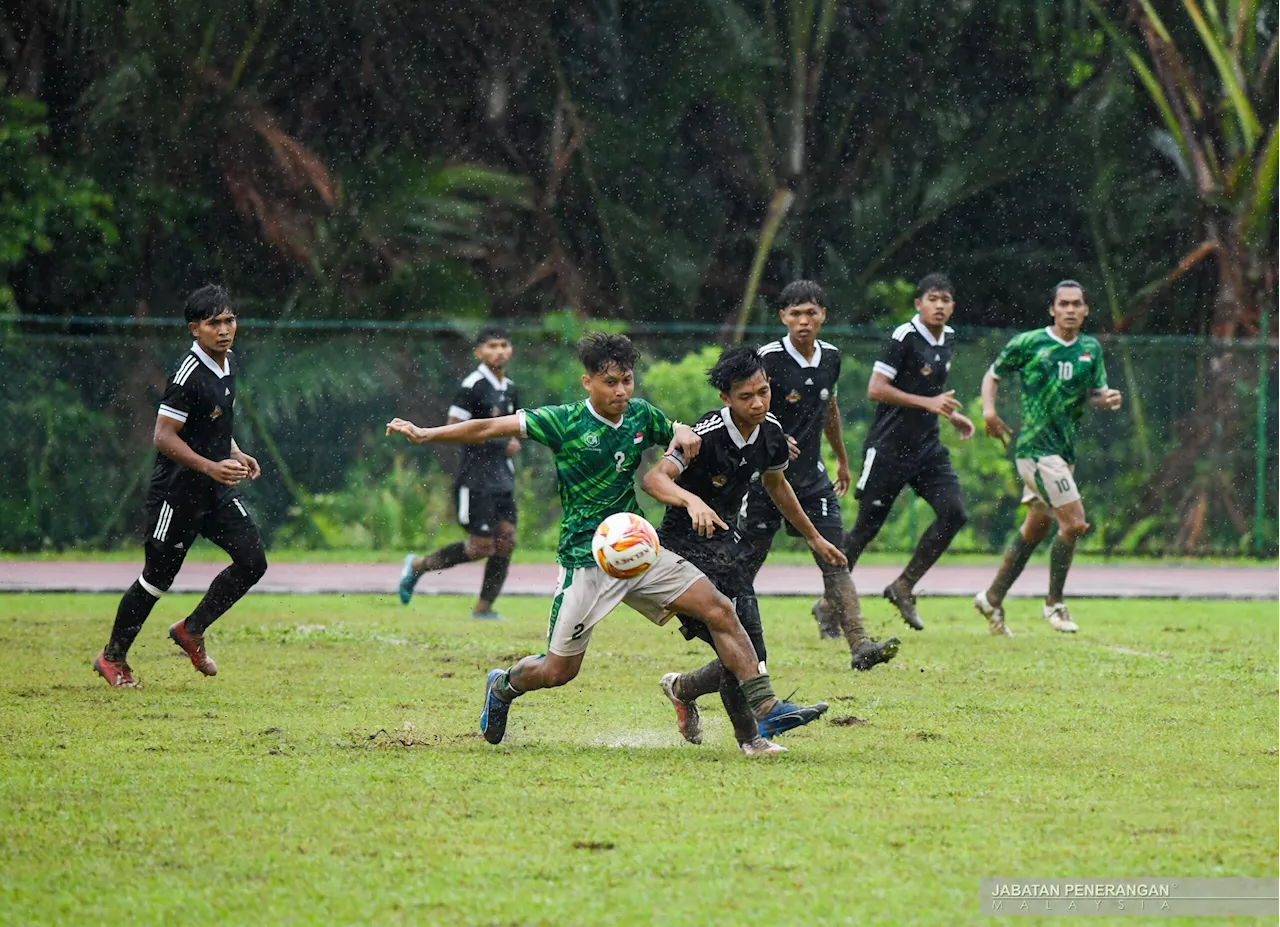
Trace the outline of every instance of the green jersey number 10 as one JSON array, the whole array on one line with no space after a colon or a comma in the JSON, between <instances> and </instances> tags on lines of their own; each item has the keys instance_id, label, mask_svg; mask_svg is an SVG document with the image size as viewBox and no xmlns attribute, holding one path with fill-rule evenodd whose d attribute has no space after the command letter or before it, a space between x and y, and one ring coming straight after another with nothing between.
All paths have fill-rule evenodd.
<instances>
[{"instance_id":1,"label":"green jersey number 10","mask_svg":"<svg viewBox=\"0 0 1280 927\"><path fill-rule=\"evenodd\" d=\"M1071 380L1073 377L1073 362L1058 361L1058 375L1060 380Z\"/></svg>"}]
</instances>

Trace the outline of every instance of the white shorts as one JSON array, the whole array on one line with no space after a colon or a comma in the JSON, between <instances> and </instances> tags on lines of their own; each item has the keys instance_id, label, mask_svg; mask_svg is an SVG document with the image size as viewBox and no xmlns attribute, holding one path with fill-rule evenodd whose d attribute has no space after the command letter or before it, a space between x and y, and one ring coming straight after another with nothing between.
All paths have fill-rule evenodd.
<instances>
[{"instance_id":1,"label":"white shorts","mask_svg":"<svg viewBox=\"0 0 1280 927\"><path fill-rule=\"evenodd\" d=\"M1079 500L1081 496L1073 475L1073 468L1061 456L1053 455L1036 459L1020 458L1016 460L1016 468L1024 483L1023 505L1039 500L1054 509Z\"/></svg>"},{"instance_id":2,"label":"white shorts","mask_svg":"<svg viewBox=\"0 0 1280 927\"><path fill-rule=\"evenodd\" d=\"M630 579L614 579L595 566L560 568L559 579L549 618L547 651L558 656L577 656L586 651L594 626L623 602L659 626L665 624L672 615L669 606L699 580L705 578L703 573L678 555L663 549L652 567L640 576Z\"/></svg>"}]
</instances>

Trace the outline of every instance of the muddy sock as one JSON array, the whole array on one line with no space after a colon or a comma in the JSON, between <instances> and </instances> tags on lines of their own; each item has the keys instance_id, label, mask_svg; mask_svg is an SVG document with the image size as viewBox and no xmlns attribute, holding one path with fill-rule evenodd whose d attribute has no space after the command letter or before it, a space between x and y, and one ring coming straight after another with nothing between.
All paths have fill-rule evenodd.
<instances>
[{"instance_id":1,"label":"muddy sock","mask_svg":"<svg viewBox=\"0 0 1280 927\"><path fill-rule=\"evenodd\" d=\"M727 672L720 660L717 659L693 671L680 674L675 683L674 688L677 697L684 701L695 701L698 697L720 690L725 677L733 679L732 674Z\"/></svg>"},{"instance_id":2,"label":"muddy sock","mask_svg":"<svg viewBox=\"0 0 1280 927\"><path fill-rule=\"evenodd\" d=\"M427 572L443 570L464 563L469 562L471 558L466 554L466 544L461 541L442 547L421 559L419 567L415 569L415 573L419 576Z\"/></svg>"},{"instance_id":3,"label":"muddy sock","mask_svg":"<svg viewBox=\"0 0 1280 927\"><path fill-rule=\"evenodd\" d=\"M855 649L867 636L863 626L859 600L850 573L843 568L837 570L824 572L823 578L826 598L851 650Z\"/></svg>"},{"instance_id":4,"label":"muddy sock","mask_svg":"<svg viewBox=\"0 0 1280 927\"><path fill-rule=\"evenodd\" d=\"M1058 534L1051 547L1050 556L1049 601L1058 602L1063 600L1065 582L1074 556L1075 542L1065 540Z\"/></svg>"},{"instance_id":5,"label":"muddy sock","mask_svg":"<svg viewBox=\"0 0 1280 927\"><path fill-rule=\"evenodd\" d=\"M767 714L778 701L772 689L770 677L766 674L762 674L753 678L740 683L740 687L755 717L760 718Z\"/></svg>"},{"instance_id":6,"label":"muddy sock","mask_svg":"<svg viewBox=\"0 0 1280 927\"><path fill-rule=\"evenodd\" d=\"M121 598L109 641L105 649L105 658L112 662L119 662L125 659L129 650L158 599L141 586L136 579Z\"/></svg>"},{"instance_id":7,"label":"muddy sock","mask_svg":"<svg viewBox=\"0 0 1280 927\"><path fill-rule=\"evenodd\" d=\"M511 673L509 669L503 676L499 677L494 686L495 691L498 697L503 701L508 703L512 701L517 697L524 693L520 690L516 689L511 683L510 677Z\"/></svg>"},{"instance_id":8,"label":"muddy sock","mask_svg":"<svg viewBox=\"0 0 1280 927\"><path fill-rule=\"evenodd\" d=\"M994 605L1002 603L1010 588L1024 569L1030 557L1038 545L1025 539L1019 530L1014 536L1006 549L1002 563L986 594L988 601Z\"/></svg>"},{"instance_id":9,"label":"muddy sock","mask_svg":"<svg viewBox=\"0 0 1280 927\"><path fill-rule=\"evenodd\" d=\"M740 744L747 743L755 739L760 733L755 715L742 692L741 688L731 674L727 672L723 672L719 692L722 702L733 726L736 740Z\"/></svg>"},{"instance_id":10,"label":"muddy sock","mask_svg":"<svg viewBox=\"0 0 1280 927\"><path fill-rule=\"evenodd\" d=\"M509 556L503 556L495 554L489 557L486 563L479 598L489 603L491 608L493 602L498 598L506 581L511 561Z\"/></svg>"}]
</instances>

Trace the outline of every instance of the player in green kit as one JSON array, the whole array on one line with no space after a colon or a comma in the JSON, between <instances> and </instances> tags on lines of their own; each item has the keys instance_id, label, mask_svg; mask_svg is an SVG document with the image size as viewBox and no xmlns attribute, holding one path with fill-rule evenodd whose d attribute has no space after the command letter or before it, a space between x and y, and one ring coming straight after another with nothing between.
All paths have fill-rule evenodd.
<instances>
[{"instance_id":1,"label":"player in green kit","mask_svg":"<svg viewBox=\"0 0 1280 927\"><path fill-rule=\"evenodd\" d=\"M1119 410L1122 399L1120 391L1108 388L1100 342L1080 330L1089 311L1084 291L1078 282L1066 279L1054 287L1050 308L1053 325L1019 334L1009 342L985 376L981 391L986 434L1007 444L1012 432L995 411L1000 378L1016 375L1021 379L1021 429L1015 441L1016 467L1026 487L1022 501L1029 506L1026 520L1011 541L1001 566L989 589L976 595L974 605L988 620L991 633L1013 636L1005 621L1002 600L1056 520L1058 531L1051 549L1049 589L1042 614L1055 630L1070 633L1078 630L1062 597L1076 542L1089 528L1074 475L1076 431L1086 403L1103 410Z\"/></svg>"},{"instance_id":2,"label":"player in green kit","mask_svg":"<svg viewBox=\"0 0 1280 927\"><path fill-rule=\"evenodd\" d=\"M480 728L487 741L496 745L503 739L510 703L531 690L565 685L578 675L594 626L620 604L626 604L661 626L675 614L694 616L708 626L721 659L737 680L766 738L816 720L828 706L796 706L775 697L768 676L761 671L756 653L729 600L692 564L666 549L646 572L629 580L610 577L595 564L590 544L597 527L608 516L623 512L642 514L635 495L634 476L646 448L657 444L693 460L702 441L688 426L676 425L645 400L632 399L637 351L624 335L590 332L578 343L577 352L585 370L581 381L589 396L583 401L519 411L515 414L424 429L398 418L387 424L387 434L399 433L415 444L437 441L477 443L498 438L527 438L547 446L554 454L563 510L557 556L561 571L549 619L547 653L526 657L508 670L494 669L487 676Z\"/></svg>"}]
</instances>

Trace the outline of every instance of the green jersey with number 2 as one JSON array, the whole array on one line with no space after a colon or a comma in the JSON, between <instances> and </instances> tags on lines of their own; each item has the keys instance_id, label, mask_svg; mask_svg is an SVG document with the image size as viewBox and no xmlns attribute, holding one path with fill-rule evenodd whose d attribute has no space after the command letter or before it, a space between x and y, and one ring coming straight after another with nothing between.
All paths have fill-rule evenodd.
<instances>
[{"instance_id":1,"label":"green jersey with number 2","mask_svg":"<svg viewBox=\"0 0 1280 927\"><path fill-rule=\"evenodd\" d=\"M663 413L642 399L632 399L619 423L613 424L596 413L587 400L561 405L520 410L521 435L547 446L554 454L562 511L557 560L564 568L594 565L591 546L595 530L606 517L623 511L643 515L634 491L634 474L640 464L642 452L652 445L667 446L673 437L673 425Z\"/></svg>"},{"instance_id":2,"label":"green jersey with number 2","mask_svg":"<svg viewBox=\"0 0 1280 927\"><path fill-rule=\"evenodd\" d=\"M1021 380L1021 427L1015 442L1015 457L1034 459L1056 455L1074 465L1077 427L1091 390L1108 388L1100 343L1092 336L1079 334L1070 342L1063 342L1049 327L1021 333L1013 338L1001 352L991 370L998 379L1017 374Z\"/></svg>"}]
</instances>

